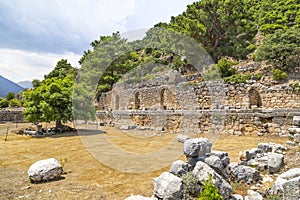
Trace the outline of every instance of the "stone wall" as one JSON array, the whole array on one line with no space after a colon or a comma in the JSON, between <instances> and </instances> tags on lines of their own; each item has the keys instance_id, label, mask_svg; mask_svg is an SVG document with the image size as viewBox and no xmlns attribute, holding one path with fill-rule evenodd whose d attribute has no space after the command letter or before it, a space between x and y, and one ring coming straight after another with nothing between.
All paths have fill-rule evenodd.
<instances>
[{"instance_id":1,"label":"stone wall","mask_svg":"<svg viewBox=\"0 0 300 200\"><path fill-rule=\"evenodd\" d=\"M10 110L2 109L4 110L0 110L0 122L23 122L24 120L24 118L21 110Z\"/></svg>"},{"instance_id":2,"label":"stone wall","mask_svg":"<svg viewBox=\"0 0 300 200\"><path fill-rule=\"evenodd\" d=\"M268 87L254 81L247 84L243 83L239 84L226 84L217 81L211 82L202 82L198 83L186 81L179 73L173 71L167 75L148 81L131 84L124 82L120 82L115 85L112 91L102 95L99 103L99 107L103 112L97 116L104 122L107 118L111 123L112 121L118 126L126 125L133 126L142 126L168 130L172 132L191 132L195 133L216 132L222 132L235 135L266 134L285 134L287 129L292 123L292 118L295 114L299 114L300 104L300 95L294 92L290 86L286 85L277 85ZM105 110L109 110L110 116L106 116Z\"/></svg>"}]
</instances>

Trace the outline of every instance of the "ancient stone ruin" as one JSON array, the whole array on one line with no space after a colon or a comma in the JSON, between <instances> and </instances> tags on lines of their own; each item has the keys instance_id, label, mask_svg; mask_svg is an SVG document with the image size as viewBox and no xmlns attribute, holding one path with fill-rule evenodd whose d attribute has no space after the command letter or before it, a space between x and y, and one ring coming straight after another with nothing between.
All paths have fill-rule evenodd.
<instances>
[{"instance_id":1,"label":"ancient stone ruin","mask_svg":"<svg viewBox=\"0 0 300 200\"><path fill-rule=\"evenodd\" d=\"M247 151L245 160L239 163L235 162L231 163L227 152L217 151L212 150L212 143L206 138L190 138L182 135L177 138L179 142L183 142L183 151L187 161L177 160L172 163L168 172L164 172L159 176L153 179L153 183L154 189L152 197L144 197L140 195L130 196L125 200L143 200L150 199L154 200L163 199L167 200L180 199L186 199L188 194L189 199L199 197L207 181L211 178L213 186L217 188L219 193L225 200L248 199L253 199L257 200L265 198L269 195L281 195L285 199L295 200L300 198L300 168L292 168L278 176L272 187L266 189L263 193L253 188L259 188L263 179L260 172L268 169L270 174L277 173L283 167L284 153L287 148L282 145L273 143L260 143L257 148ZM245 183L252 186L253 190L248 190L246 196L235 194L231 185L233 183ZM198 180L191 186L189 181L187 182L183 177L189 173ZM194 188L192 192L190 188ZM182 138L185 138L184 143Z\"/></svg>"},{"instance_id":2,"label":"ancient stone ruin","mask_svg":"<svg viewBox=\"0 0 300 200\"><path fill-rule=\"evenodd\" d=\"M170 71L163 76L151 80L134 83L129 83L125 81L119 82L115 84L112 91L102 94L99 100L99 110L97 114L98 119L104 124L112 124L119 127L128 128L145 127L160 130L160 129L180 133L187 132L191 133L218 132L222 132L234 135L260 135L269 134L284 135L288 134L287 130L292 124L293 116L300 115L300 95L287 85L280 85L266 86L258 82L226 84L220 81L198 82L187 81L187 78L182 76L178 71Z\"/></svg>"}]
</instances>

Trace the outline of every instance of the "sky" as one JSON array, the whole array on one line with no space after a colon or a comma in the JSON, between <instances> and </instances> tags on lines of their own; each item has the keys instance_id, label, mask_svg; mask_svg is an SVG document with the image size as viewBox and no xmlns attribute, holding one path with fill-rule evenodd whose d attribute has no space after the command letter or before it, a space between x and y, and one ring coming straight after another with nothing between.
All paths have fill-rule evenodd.
<instances>
[{"instance_id":1,"label":"sky","mask_svg":"<svg viewBox=\"0 0 300 200\"><path fill-rule=\"evenodd\" d=\"M52 70L60 59L66 59L75 67L80 67L78 61L85 50L90 49L90 42L97 39L102 35L109 35L113 32L119 31L120 33L149 28L159 22L169 22L171 17L179 15L186 10L186 6L197 0L84 0L0 0L0 75L1 75L15 82L37 79L43 79L43 76Z\"/></svg>"}]
</instances>

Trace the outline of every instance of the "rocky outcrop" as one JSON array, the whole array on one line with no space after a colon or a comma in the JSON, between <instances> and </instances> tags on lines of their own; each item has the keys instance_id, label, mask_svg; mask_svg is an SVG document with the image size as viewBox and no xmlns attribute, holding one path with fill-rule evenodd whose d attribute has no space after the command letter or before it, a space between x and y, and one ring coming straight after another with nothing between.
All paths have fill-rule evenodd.
<instances>
[{"instance_id":1,"label":"rocky outcrop","mask_svg":"<svg viewBox=\"0 0 300 200\"><path fill-rule=\"evenodd\" d=\"M229 175L234 181L247 183L248 184L256 183L263 178L260 176L260 172L251 167L242 165L240 165L237 163L231 163L227 166L227 170Z\"/></svg>"},{"instance_id":2,"label":"rocky outcrop","mask_svg":"<svg viewBox=\"0 0 300 200\"><path fill-rule=\"evenodd\" d=\"M63 171L63 169L61 165L57 160L53 158L49 158L49 159L37 161L36 163L32 164L28 170L29 179L33 182L48 181L50 181L60 177L62 175Z\"/></svg>"},{"instance_id":3,"label":"rocky outcrop","mask_svg":"<svg viewBox=\"0 0 300 200\"><path fill-rule=\"evenodd\" d=\"M203 156L207 153L209 153L211 152L212 142L211 144L207 138L191 138L193 139L189 139L184 142L184 154L188 157L198 157Z\"/></svg>"},{"instance_id":4,"label":"rocky outcrop","mask_svg":"<svg viewBox=\"0 0 300 200\"><path fill-rule=\"evenodd\" d=\"M177 176L180 176L187 173L189 171L190 165L187 163L181 160L176 160L178 161L174 161L171 165L169 172Z\"/></svg>"},{"instance_id":5,"label":"rocky outcrop","mask_svg":"<svg viewBox=\"0 0 300 200\"><path fill-rule=\"evenodd\" d=\"M210 176L212 179L213 185L217 188L219 192L223 197L225 199L229 198L233 191L233 190L230 184L221 176L217 173L210 167L205 163L199 160L193 170L193 174L198 178L199 182L202 182L204 185L204 182L209 180Z\"/></svg>"},{"instance_id":6,"label":"rocky outcrop","mask_svg":"<svg viewBox=\"0 0 300 200\"><path fill-rule=\"evenodd\" d=\"M182 194L183 196L182 190L183 188L182 179L168 172L164 172L158 177L153 179L154 191L154 196L160 199L169 200L173 200L182 199Z\"/></svg>"},{"instance_id":7,"label":"rocky outcrop","mask_svg":"<svg viewBox=\"0 0 300 200\"><path fill-rule=\"evenodd\" d=\"M280 193L278 194L285 193L283 192L290 193L287 191L291 191L291 186L296 188L296 190L298 186L298 191L299 191L300 183L299 185L300 173L300 168L293 168L279 175L274 183L272 188L275 193ZM286 185L286 186L283 185L287 184ZM295 184L294 185L294 186L291 185ZM286 191L285 189L286 187ZM299 196L299 192L298 193Z\"/></svg>"}]
</instances>

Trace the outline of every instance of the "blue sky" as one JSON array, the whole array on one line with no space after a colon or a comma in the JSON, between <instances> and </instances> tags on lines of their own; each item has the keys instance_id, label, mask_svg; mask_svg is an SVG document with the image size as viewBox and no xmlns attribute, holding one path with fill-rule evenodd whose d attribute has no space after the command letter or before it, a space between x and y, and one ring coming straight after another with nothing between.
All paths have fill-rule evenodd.
<instances>
[{"instance_id":1,"label":"blue sky","mask_svg":"<svg viewBox=\"0 0 300 200\"><path fill-rule=\"evenodd\" d=\"M16 82L24 80L42 79L44 74L49 73L54 67L57 61L63 58L68 60L73 66L79 66L77 61L79 60L84 50L90 49L89 45L92 40L98 39L100 35L109 35L113 32L119 31L122 33L144 28L149 28L159 22L169 22L171 16L175 16L182 13L186 9L186 5L193 3L195 0L93 0L0 0L0 75Z\"/></svg>"}]
</instances>

